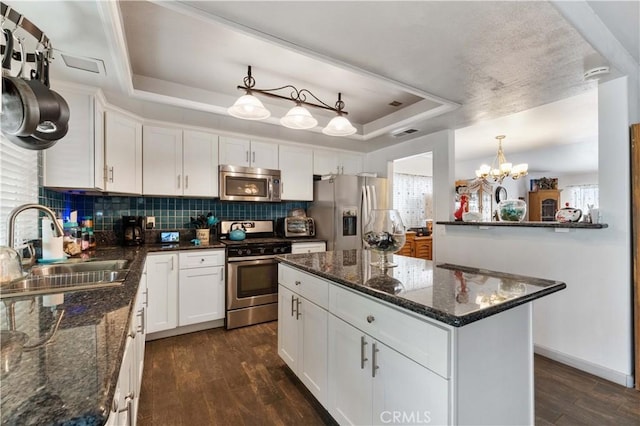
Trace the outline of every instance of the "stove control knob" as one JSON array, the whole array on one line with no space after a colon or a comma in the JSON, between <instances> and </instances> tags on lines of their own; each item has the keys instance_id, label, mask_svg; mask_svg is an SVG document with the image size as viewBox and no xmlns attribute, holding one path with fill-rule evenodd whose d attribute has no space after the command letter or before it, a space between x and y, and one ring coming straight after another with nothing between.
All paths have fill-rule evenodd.
<instances>
[{"instance_id":1,"label":"stove control knob","mask_svg":"<svg viewBox=\"0 0 640 426\"><path fill-rule=\"evenodd\" d=\"M243 254L243 250L241 249L237 249L237 254L241 256Z\"/></svg>"},{"instance_id":2,"label":"stove control knob","mask_svg":"<svg viewBox=\"0 0 640 426\"><path fill-rule=\"evenodd\" d=\"M250 255L251 253L251 249L246 249L245 251L247 255Z\"/></svg>"},{"instance_id":3,"label":"stove control knob","mask_svg":"<svg viewBox=\"0 0 640 426\"><path fill-rule=\"evenodd\" d=\"M259 249L260 254L264 254L265 253L265 249L264 247Z\"/></svg>"}]
</instances>

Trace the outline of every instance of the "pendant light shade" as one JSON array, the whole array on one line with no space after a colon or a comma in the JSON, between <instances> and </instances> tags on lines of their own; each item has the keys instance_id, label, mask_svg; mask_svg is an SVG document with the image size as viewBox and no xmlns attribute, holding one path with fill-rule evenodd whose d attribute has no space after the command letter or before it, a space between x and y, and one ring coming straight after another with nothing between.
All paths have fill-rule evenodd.
<instances>
[{"instance_id":1,"label":"pendant light shade","mask_svg":"<svg viewBox=\"0 0 640 426\"><path fill-rule=\"evenodd\" d=\"M247 94L242 96L227 110L229 114L237 118L252 120L262 120L267 118L271 115L270 111L265 108L261 101L254 96L249 94Z\"/></svg>"},{"instance_id":2,"label":"pendant light shade","mask_svg":"<svg viewBox=\"0 0 640 426\"><path fill-rule=\"evenodd\" d=\"M347 136L351 135L355 133L357 129L351 124L347 118L341 115L338 115L331 120L325 128L323 128L322 133L331 136Z\"/></svg>"},{"instance_id":3,"label":"pendant light shade","mask_svg":"<svg viewBox=\"0 0 640 426\"><path fill-rule=\"evenodd\" d=\"M308 129L313 128L317 125L317 121L310 113L307 109L299 105L297 105L289 110L287 114L280 119L280 123L284 126L288 128L295 129Z\"/></svg>"}]
</instances>

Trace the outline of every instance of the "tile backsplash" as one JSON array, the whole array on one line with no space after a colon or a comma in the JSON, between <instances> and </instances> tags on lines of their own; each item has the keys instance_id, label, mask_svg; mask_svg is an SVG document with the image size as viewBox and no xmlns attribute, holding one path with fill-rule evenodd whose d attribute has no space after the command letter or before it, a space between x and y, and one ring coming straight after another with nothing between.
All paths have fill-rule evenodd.
<instances>
[{"instance_id":1,"label":"tile backsplash","mask_svg":"<svg viewBox=\"0 0 640 426\"><path fill-rule=\"evenodd\" d=\"M95 231L116 231L120 223L122 216L130 215L143 216L154 216L156 220L156 229L185 229L190 228L190 218L199 215L205 215L210 212L221 220L246 220L250 219L261 220L268 220L286 216L289 210L295 208L307 208L310 203L301 201L274 203L240 202L228 202L215 199L197 199L133 196L121 196L85 195L61 193L44 188L40 188L40 203L49 207L60 213L65 220L71 211L77 210L79 219L85 216L93 216Z\"/></svg>"}]
</instances>

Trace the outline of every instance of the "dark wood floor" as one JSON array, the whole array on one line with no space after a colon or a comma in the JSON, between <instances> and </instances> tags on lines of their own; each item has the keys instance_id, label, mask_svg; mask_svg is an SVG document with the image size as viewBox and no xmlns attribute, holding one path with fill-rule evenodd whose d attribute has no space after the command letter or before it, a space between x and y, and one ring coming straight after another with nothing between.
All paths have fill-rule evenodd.
<instances>
[{"instance_id":1,"label":"dark wood floor","mask_svg":"<svg viewBox=\"0 0 640 426\"><path fill-rule=\"evenodd\" d=\"M138 421L140 426L177 425L199 426L204 425L319 425L332 424L332 420L287 368L277 355L277 322L228 331L217 329L154 341L147 343ZM535 361L536 425L640 425L640 392L622 387L537 355Z\"/></svg>"}]
</instances>

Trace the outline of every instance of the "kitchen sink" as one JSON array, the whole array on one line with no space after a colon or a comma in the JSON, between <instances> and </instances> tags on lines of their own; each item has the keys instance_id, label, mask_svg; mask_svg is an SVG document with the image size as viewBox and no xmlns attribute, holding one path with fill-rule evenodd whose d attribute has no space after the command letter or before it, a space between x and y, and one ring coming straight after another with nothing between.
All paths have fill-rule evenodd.
<instances>
[{"instance_id":1,"label":"kitchen sink","mask_svg":"<svg viewBox=\"0 0 640 426\"><path fill-rule=\"evenodd\" d=\"M129 260L108 260L106 261L89 261L74 263L73 262L38 266L33 267L28 275L23 278L4 285L0 292L0 299L10 297L55 293L69 291L93 289L118 286L122 285L128 273Z\"/></svg>"},{"instance_id":2,"label":"kitchen sink","mask_svg":"<svg viewBox=\"0 0 640 426\"><path fill-rule=\"evenodd\" d=\"M45 276L72 273L103 271L114 271L127 270L130 260L102 260L100 261L86 261L75 263L62 263L34 266L31 270L31 275Z\"/></svg>"}]
</instances>

